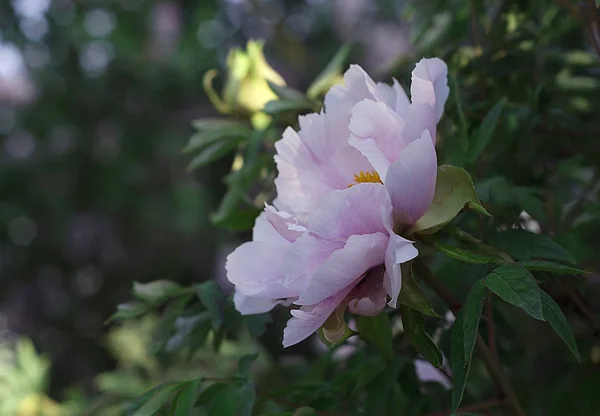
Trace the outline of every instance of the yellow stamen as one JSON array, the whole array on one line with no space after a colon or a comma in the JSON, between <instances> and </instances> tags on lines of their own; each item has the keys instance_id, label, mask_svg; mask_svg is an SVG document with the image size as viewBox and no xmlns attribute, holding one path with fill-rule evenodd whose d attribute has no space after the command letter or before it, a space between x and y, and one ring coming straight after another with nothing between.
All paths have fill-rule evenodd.
<instances>
[{"instance_id":1,"label":"yellow stamen","mask_svg":"<svg viewBox=\"0 0 600 416\"><path fill-rule=\"evenodd\" d=\"M379 174L375 171L367 172L360 171L360 173L359 174L355 174L354 177L355 183L348 185L348 187L351 187L356 184L363 183L383 183L380 178Z\"/></svg>"}]
</instances>

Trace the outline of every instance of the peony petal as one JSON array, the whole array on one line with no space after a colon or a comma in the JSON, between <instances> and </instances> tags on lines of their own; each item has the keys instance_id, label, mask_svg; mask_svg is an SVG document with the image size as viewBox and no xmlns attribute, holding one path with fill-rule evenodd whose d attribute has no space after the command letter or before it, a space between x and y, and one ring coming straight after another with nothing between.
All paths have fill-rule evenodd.
<instances>
[{"instance_id":1,"label":"peony petal","mask_svg":"<svg viewBox=\"0 0 600 416\"><path fill-rule=\"evenodd\" d=\"M244 243L227 257L225 266L228 280L235 285L236 289L250 296L260 296L268 298L285 298L298 296L300 292L285 287L282 269L283 257L290 244L274 244L257 241Z\"/></svg>"},{"instance_id":2,"label":"peony petal","mask_svg":"<svg viewBox=\"0 0 600 416\"><path fill-rule=\"evenodd\" d=\"M369 272L365 277L354 289L349 295L350 300L348 306L350 312L359 315L372 316L376 316L385 308L387 300L387 294L383 285L384 267L377 267Z\"/></svg>"},{"instance_id":3,"label":"peony petal","mask_svg":"<svg viewBox=\"0 0 600 416\"><path fill-rule=\"evenodd\" d=\"M282 268L285 279L284 286L290 289L301 291L306 289L312 277L316 271L331 255L335 251L344 247L344 241L334 241L326 240L310 234L303 234L287 251L284 256L283 261Z\"/></svg>"},{"instance_id":4,"label":"peony petal","mask_svg":"<svg viewBox=\"0 0 600 416\"><path fill-rule=\"evenodd\" d=\"M399 114L404 114L407 112L410 101L406 93L398 81L394 77L392 86L385 83L377 83L376 88L376 93L375 95L378 100L383 102Z\"/></svg>"},{"instance_id":5,"label":"peony petal","mask_svg":"<svg viewBox=\"0 0 600 416\"><path fill-rule=\"evenodd\" d=\"M369 100L362 100L352 110L352 116L349 127L350 133L349 143L363 154L373 166L381 178L385 178L389 167L399 156L402 150L408 143L403 140L402 133L406 121L399 115L383 103Z\"/></svg>"},{"instance_id":6,"label":"peony petal","mask_svg":"<svg viewBox=\"0 0 600 416\"><path fill-rule=\"evenodd\" d=\"M400 264L404 263L414 258L418 255L418 251L414 246L414 242L406 239L396 234L392 233L389 237L389 241L386 249L385 258L385 264L386 270L384 278L384 286L391 299L388 305L396 309L397 300L402 286L402 277Z\"/></svg>"},{"instance_id":7,"label":"peony petal","mask_svg":"<svg viewBox=\"0 0 600 416\"><path fill-rule=\"evenodd\" d=\"M414 103L425 103L430 105L435 109L436 117L436 123L440 119L444 109L444 106L449 94L449 89L447 79L448 70L446 64L440 58L423 58L415 67L412 73L411 94L411 101Z\"/></svg>"},{"instance_id":8,"label":"peony petal","mask_svg":"<svg viewBox=\"0 0 600 416\"><path fill-rule=\"evenodd\" d=\"M391 165L384 181L386 187L389 193L392 203L396 229L412 225L425 213L433 200L437 171L437 156L429 133L426 129L420 138L409 144L402 152L398 160Z\"/></svg>"},{"instance_id":9,"label":"peony petal","mask_svg":"<svg viewBox=\"0 0 600 416\"><path fill-rule=\"evenodd\" d=\"M237 290L236 290L233 297L234 304L237 311L244 315L248 315L264 313L268 312L273 309L276 305L283 304L290 304L286 300L267 299L248 296Z\"/></svg>"},{"instance_id":10,"label":"peony petal","mask_svg":"<svg viewBox=\"0 0 600 416\"><path fill-rule=\"evenodd\" d=\"M304 306L300 309L291 311L292 317L288 322L284 331L283 346L286 347L296 344L307 338L323 325L330 316L352 290L356 283L354 283L343 290L328 298L314 305Z\"/></svg>"},{"instance_id":11,"label":"peony petal","mask_svg":"<svg viewBox=\"0 0 600 416\"><path fill-rule=\"evenodd\" d=\"M265 204L265 213L268 221L274 230L276 230L279 235L289 241L292 242L301 236L305 230L305 228L298 224L298 220L290 214L284 211L277 211L272 205ZM253 237L255 241L262 241L260 240L266 236L260 235L258 239L255 234Z\"/></svg>"},{"instance_id":12,"label":"peony petal","mask_svg":"<svg viewBox=\"0 0 600 416\"><path fill-rule=\"evenodd\" d=\"M388 238L386 234L379 232L374 234L358 235L353 235L349 237L344 247L334 252L329 258L315 273L305 291L301 293L300 298L295 303L301 305L313 305L344 290L349 286L354 286L355 282L366 272L376 266L383 264Z\"/></svg>"},{"instance_id":13,"label":"peony petal","mask_svg":"<svg viewBox=\"0 0 600 416\"><path fill-rule=\"evenodd\" d=\"M307 228L312 234L328 240L344 240L352 235L361 234L369 234L386 231L382 218L381 210L392 205L385 187L377 183L360 183L349 188L333 191L321 199L307 220Z\"/></svg>"}]
</instances>

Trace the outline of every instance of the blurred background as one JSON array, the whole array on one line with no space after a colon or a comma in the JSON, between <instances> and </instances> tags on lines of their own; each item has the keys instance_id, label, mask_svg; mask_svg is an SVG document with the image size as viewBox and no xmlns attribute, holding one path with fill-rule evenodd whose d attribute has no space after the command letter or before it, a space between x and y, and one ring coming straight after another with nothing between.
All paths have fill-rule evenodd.
<instances>
[{"instance_id":1,"label":"blurred background","mask_svg":"<svg viewBox=\"0 0 600 416\"><path fill-rule=\"evenodd\" d=\"M18 350L36 366L28 373L32 391L47 389L52 400L96 394L98 387L97 375L114 369L120 361L119 335L105 323L117 305L130 299L132 283L168 279L187 285L223 275L223 260L232 247L249 236L213 226L209 220L227 189L222 179L230 170L232 160L229 156L189 174L186 170L190 157L180 152L193 131L191 121L217 115L206 96L201 80L208 69L224 67L229 48L246 44L247 39L264 39L266 60L292 87L304 91L344 42L354 44L349 61L359 63L376 78L407 77L415 61L432 53L450 59L454 68L464 68L465 101L475 103L464 108L469 120L479 120L503 91L513 91L513 101L519 102L505 131L533 138L527 143L498 145L495 151L522 155L510 168L493 157L475 168L482 178L493 178L494 172L508 177L511 184L537 187L537 195L551 195L552 202L523 202L545 231L551 230L587 267L596 267L598 242L591 238L599 228L595 178L599 154L597 105L600 76L593 38L600 36L587 28L562 2L475 1L327 0L2 0L0 10L0 343L13 352ZM510 191L506 184L487 183L488 201ZM583 224L578 232L566 233L552 220L566 216L569 224ZM487 40L483 34L496 18L502 29ZM36 357L31 345L17 340L25 335L45 358ZM21 391L7 382L0 392ZM534 150L538 139L543 141L543 151ZM458 111L449 98L450 116ZM554 112L553 104L563 105L560 114ZM452 162L451 150L443 155Z\"/></svg>"}]
</instances>

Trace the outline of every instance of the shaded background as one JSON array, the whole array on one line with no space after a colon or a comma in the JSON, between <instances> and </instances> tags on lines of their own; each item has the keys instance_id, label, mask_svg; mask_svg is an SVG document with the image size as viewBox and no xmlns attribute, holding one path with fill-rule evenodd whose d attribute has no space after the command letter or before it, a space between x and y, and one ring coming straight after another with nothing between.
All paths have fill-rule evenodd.
<instances>
[{"instance_id":1,"label":"shaded background","mask_svg":"<svg viewBox=\"0 0 600 416\"><path fill-rule=\"evenodd\" d=\"M226 190L222 180L232 164L230 157L190 174L185 171L189 158L180 152L192 132L191 120L216 114L205 97L201 78L209 68L222 68L229 48L252 38L266 39L265 53L271 65L294 87L303 91L345 41L355 43L350 61L360 63L377 78L394 74L405 80L415 59L434 54L450 59L454 69L461 68L460 80L467 117L476 124L502 93L511 95L511 116L492 150L474 170L487 188L487 203L511 205L511 185L535 187L537 200L515 207L517 214L525 208L547 232L569 247L587 269L596 269L599 231L596 172L600 153L598 115L600 75L592 31L564 5L550 1L433 1L303 0L141 1L11 0L0 3L0 336L7 341L26 334L51 359L50 394L57 398L68 385L91 391L93 376L114 367L115 362L106 349L104 321L115 311L115 305L131 298L131 282L168 279L187 284L222 275L222 260L234 242L249 237L213 227L208 219ZM445 121L449 145L441 154L445 161L453 162L452 142L457 127ZM456 120L457 108L449 99L447 118ZM490 26L494 36L484 40L482 33ZM494 182L498 174L508 178L509 184ZM570 308L574 301L565 295L565 305Z\"/></svg>"}]
</instances>

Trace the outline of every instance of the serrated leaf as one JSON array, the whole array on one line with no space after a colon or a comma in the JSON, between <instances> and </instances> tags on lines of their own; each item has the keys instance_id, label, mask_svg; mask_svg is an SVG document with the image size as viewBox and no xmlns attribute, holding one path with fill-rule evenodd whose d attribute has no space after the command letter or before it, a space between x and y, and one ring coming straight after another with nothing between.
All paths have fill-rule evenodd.
<instances>
[{"instance_id":1,"label":"serrated leaf","mask_svg":"<svg viewBox=\"0 0 600 416\"><path fill-rule=\"evenodd\" d=\"M538 260L531 260L527 261L521 261L517 263L521 265L531 271L541 271L551 273L561 274L566 275L571 275L588 274L589 272L579 269L561 264L548 261Z\"/></svg>"},{"instance_id":2,"label":"serrated leaf","mask_svg":"<svg viewBox=\"0 0 600 416\"><path fill-rule=\"evenodd\" d=\"M428 361L435 367L440 367L443 363L443 354L425 330L423 318L421 313L405 306L401 306L400 310L405 333L412 343L415 349Z\"/></svg>"},{"instance_id":3,"label":"serrated leaf","mask_svg":"<svg viewBox=\"0 0 600 416\"><path fill-rule=\"evenodd\" d=\"M223 322L223 305L225 297L218 285L214 281L210 280L194 286L194 289L198 297L210 314L214 329L219 328Z\"/></svg>"},{"instance_id":4,"label":"serrated leaf","mask_svg":"<svg viewBox=\"0 0 600 416\"><path fill-rule=\"evenodd\" d=\"M188 172L190 172L200 167L204 166L230 154L233 150L237 148L240 138L233 138L230 140L222 140L211 144L204 148L197 156L192 159L187 168Z\"/></svg>"},{"instance_id":5,"label":"serrated leaf","mask_svg":"<svg viewBox=\"0 0 600 416\"><path fill-rule=\"evenodd\" d=\"M480 280L474 284L468 294L463 307L463 331L464 353L464 359L466 363L471 360L478 332L479 324L482 311L486 288L483 281Z\"/></svg>"},{"instance_id":6,"label":"serrated leaf","mask_svg":"<svg viewBox=\"0 0 600 416\"><path fill-rule=\"evenodd\" d=\"M544 235L537 234L523 230L515 229L511 229L492 236L489 240L489 244L499 248L518 260L527 260L540 259L575 264L575 259L568 251L548 237Z\"/></svg>"},{"instance_id":7,"label":"serrated leaf","mask_svg":"<svg viewBox=\"0 0 600 416\"><path fill-rule=\"evenodd\" d=\"M174 391L178 389L180 385L179 383L165 383L152 389L136 399L134 402L129 408L128 414L132 416L154 416L169 400Z\"/></svg>"},{"instance_id":8,"label":"serrated leaf","mask_svg":"<svg viewBox=\"0 0 600 416\"><path fill-rule=\"evenodd\" d=\"M535 319L544 320L542 311L542 307L539 288L535 280L529 271L521 265L515 264L506 264L499 267L486 276L484 280L485 286L506 302L518 307L522 309Z\"/></svg>"},{"instance_id":9,"label":"serrated leaf","mask_svg":"<svg viewBox=\"0 0 600 416\"><path fill-rule=\"evenodd\" d=\"M390 359L394 356L393 343L393 338L389 318L386 313L381 313L376 316L357 316L357 328L360 336L370 344L377 348L386 359Z\"/></svg>"},{"instance_id":10,"label":"serrated leaf","mask_svg":"<svg viewBox=\"0 0 600 416\"><path fill-rule=\"evenodd\" d=\"M470 149L468 159L470 163L474 163L480 156L490 142L502 111L506 103L506 98L502 98L492 107L475 133L474 141Z\"/></svg>"},{"instance_id":11,"label":"serrated leaf","mask_svg":"<svg viewBox=\"0 0 600 416\"><path fill-rule=\"evenodd\" d=\"M408 234L416 233L425 234L432 234L439 230L453 219L464 209L471 209L481 214L489 216L489 213L482 207L478 198L471 178L467 171L459 167L448 165L438 167L434 199L427 212L408 230Z\"/></svg>"},{"instance_id":12,"label":"serrated leaf","mask_svg":"<svg viewBox=\"0 0 600 416\"><path fill-rule=\"evenodd\" d=\"M176 403L174 407L174 415L181 416L191 416L193 408L195 404L198 391L200 386L201 380L197 379L186 383L182 388L177 397Z\"/></svg>"},{"instance_id":13,"label":"serrated leaf","mask_svg":"<svg viewBox=\"0 0 600 416\"><path fill-rule=\"evenodd\" d=\"M415 281L411 262L401 264L402 278L402 285L400 293L398 297L398 304L401 304L416 310L428 316L435 317L440 317L431 307L418 283Z\"/></svg>"},{"instance_id":14,"label":"serrated leaf","mask_svg":"<svg viewBox=\"0 0 600 416\"><path fill-rule=\"evenodd\" d=\"M453 378L452 401L452 412L456 411L459 407L463 397L466 384L471 365L471 360L466 360L465 347L463 311L459 312L452 328L451 337L451 365Z\"/></svg>"},{"instance_id":15,"label":"serrated leaf","mask_svg":"<svg viewBox=\"0 0 600 416\"><path fill-rule=\"evenodd\" d=\"M163 303L182 294L186 293L187 289L174 282L166 280L159 280L146 283L133 282L133 295L140 300L155 305Z\"/></svg>"},{"instance_id":16,"label":"serrated leaf","mask_svg":"<svg viewBox=\"0 0 600 416\"><path fill-rule=\"evenodd\" d=\"M541 291L541 299L544 319L560 337L565 343L573 355L580 361L579 351L570 326L566 318L558 305L552 298L552 297L542 290Z\"/></svg>"},{"instance_id":17,"label":"serrated leaf","mask_svg":"<svg viewBox=\"0 0 600 416\"><path fill-rule=\"evenodd\" d=\"M491 255L461 248L443 242L438 239L434 240L434 247L443 254L448 257L465 263L474 264L487 264L495 262L499 260L498 258Z\"/></svg>"}]
</instances>

